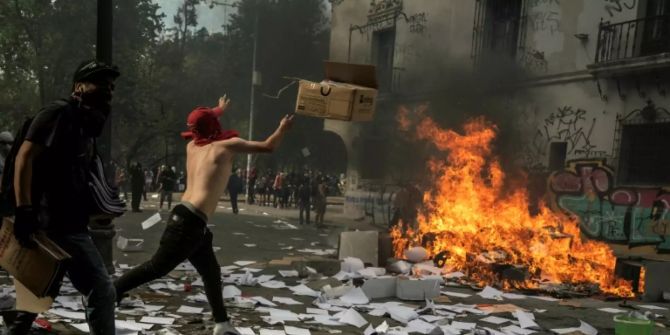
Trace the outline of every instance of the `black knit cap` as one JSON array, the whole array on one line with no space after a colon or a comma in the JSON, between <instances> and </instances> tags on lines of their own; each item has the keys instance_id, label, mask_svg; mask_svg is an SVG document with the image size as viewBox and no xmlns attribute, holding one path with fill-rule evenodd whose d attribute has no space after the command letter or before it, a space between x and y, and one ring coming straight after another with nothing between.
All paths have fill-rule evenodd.
<instances>
[{"instance_id":1,"label":"black knit cap","mask_svg":"<svg viewBox=\"0 0 670 335\"><path fill-rule=\"evenodd\" d=\"M82 82L105 75L116 79L120 74L117 66L110 65L93 59L82 62L77 68L74 74L73 79L74 83L78 82Z\"/></svg>"}]
</instances>

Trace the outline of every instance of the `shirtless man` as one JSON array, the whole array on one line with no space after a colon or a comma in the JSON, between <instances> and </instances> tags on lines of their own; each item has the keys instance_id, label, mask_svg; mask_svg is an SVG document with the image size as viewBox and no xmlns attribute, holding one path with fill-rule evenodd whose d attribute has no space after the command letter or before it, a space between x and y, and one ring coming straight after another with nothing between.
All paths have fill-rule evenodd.
<instances>
[{"instance_id":1,"label":"shirtless man","mask_svg":"<svg viewBox=\"0 0 670 335\"><path fill-rule=\"evenodd\" d=\"M232 171L233 156L237 153L265 153L274 151L293 122L293 115L288 115L282 119L276 131L264 141L249 141L238 138L236 131L225 131L221 129L218 119L229 103L225 96L219 99L218 108L196 108L188 117L187 124L189 131L182 133L182 138L191 139L187 146L187 188L182 197L182 202L173 209L157 250L151 259L121 276L115 283L118 299L122 298L125 292L151 281L166 275L187 258L202 277L206 294L215 322L214 335L234 335L238 334L230 322L223 302L220 267L215 256L212 246L212 234L207 227L208 219L215 211L219 198L225 190Z\"/></svg>"}]
</instances>

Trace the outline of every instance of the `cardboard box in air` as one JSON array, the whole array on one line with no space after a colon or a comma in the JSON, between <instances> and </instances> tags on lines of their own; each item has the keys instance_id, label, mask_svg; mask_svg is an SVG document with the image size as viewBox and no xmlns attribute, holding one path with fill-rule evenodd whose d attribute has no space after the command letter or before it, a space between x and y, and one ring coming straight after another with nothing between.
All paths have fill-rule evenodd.
<instances>
[{"instance_id":1,"label":"cardboard box in air","mask_svg":"<svg viewBox=\"0 0 670 335\"><path fill-rule=\"evenodd\" d=\"M374 115L378 91L375 70L375 66L369 65L329 62L325 62L325 68L326 80L319 83L300 79L295 114L348 121L371 121Z\"/></svg>"},{"instance_id":2,"label":"cardboard box in air","mask_svg":"<svg viewBox=\"0 0 670 335\"><path fill-rule=\"evenodd\" d=\"M20 282L37 297L55 296L58 291L60 282L65 272L64 262L71 257L68 254L43 234L38 234L34 239L38 246L36 249L30 249L21 247L15 238L13 232L13 221L8 218L4 218L0 232L0 266L6 270Z\"/></svg>"}]
</instances>

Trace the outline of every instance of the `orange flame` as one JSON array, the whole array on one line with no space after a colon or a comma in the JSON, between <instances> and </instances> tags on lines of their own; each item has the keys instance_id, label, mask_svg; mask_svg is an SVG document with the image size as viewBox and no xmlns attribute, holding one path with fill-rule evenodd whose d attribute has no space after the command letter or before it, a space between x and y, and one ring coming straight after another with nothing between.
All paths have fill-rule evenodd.
<instances>
[{"instance_id":1,"label":"orange flame","mask_svg":"<svg viewBox=\"0 0 670 335\"><path fill-rule=\"evenodd\" d=\"M482 117L471 120L464 125L464 134L442 129L430 118L424 115L425 107L419 107L414 138L432 142L439 151L447 154L445 159L432 158L428 165L432 175L433 187L424 194L424 212L417 217L418 226L403 232L398 226L391 232L396 256L401 256L408 247L423 244L432 256L442 252L449 253L444 267L449 271L462 271L481 284L499 284L504 287L538 287L540 279L558 283L584 284L597 283L601 291L622 296L632 296L631 284L614 276L615 256L606 244L591 240L582 240L577 222L543 206L537 216L531 216L528 212L528 202L526 190L521 187L510 190L503 187L505 175L492 150L492 142L496 136L497 128ZM502 280L492 268L492 263L523 266L527 271L530 279L520 283ZM410 130L409 110L402 107L397 117L403 129Z\"/></svg>"}]
</instances>

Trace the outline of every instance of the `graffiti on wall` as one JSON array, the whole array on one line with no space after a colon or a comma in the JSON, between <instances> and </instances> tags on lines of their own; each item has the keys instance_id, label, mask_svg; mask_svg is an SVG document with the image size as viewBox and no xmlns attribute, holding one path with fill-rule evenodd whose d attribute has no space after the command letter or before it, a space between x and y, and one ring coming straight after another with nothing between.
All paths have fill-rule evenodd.
<instances>
[{"instance_id":1,"label":"graffiti on wall","mask_svg":"<svg viewBox=\"0 0 670 335\"><path fill-rule=\"evenodd\" d=\"M552 206L578 218L582 232L592 238L618 244L626 244L630 246L655 245L658 253L670 253L670 188L656 187L614 187L613 169L603 160L577 160L569 162L564 170L552 173L549 179L549 189L552 194Z\"/></svg>"},{"instance_id":2,"label":"graffiti on wall","mask_svg":"<svg viewBox=\"0 0 670 335\"><path fill-rule=\"evenodd\" d=\"M528 16L530 26L533 31L544 31L548 32L553 35L560 30L560 14L558 11L550 10L533 10Z\"/></svg>"},{"instance_id":3,"label":"graffiti on wall","mask_svg":"<svg viewBox=\"0 0 670 335\"><path fill-rule=\"evenodd\" d=\"M523 152L524 160L528 163L536 164L545 160L549 146L553 142L567 142L567 150L566 154L583 158L601 158L607 156L606 152L598 149L592 139L597 122L596 117L589 117L587 111L581 108L577 108L572 106L562 106L532 127L536 129L528 142ZM532 120L532 117L528 115L522 115L522 119Z\"/></svg>"},{"instance_id":4,"label":"graffiti on wall","mask_svg":"<svg viewBox=\"0 0 670 335\"><path fill-rule=\"evenodd\" d=\"M625 9L631 10L635 8L638 0L604 0L605 4L604 8L608 13L611 18L617 13L621 13Z\"/></svg>"},{"instance_id":5,"label":"graffiti on wall","mask_svg":"<svg viewBox=\"0 0 670 335\"><path fill-rule=\"evenodd\" d=\"M532 49L521 54L520 59L520 63L524 68L533 72L540 73L546 73L548 70L548 64L544 52Z\"/></svg>"}]
</instances>

